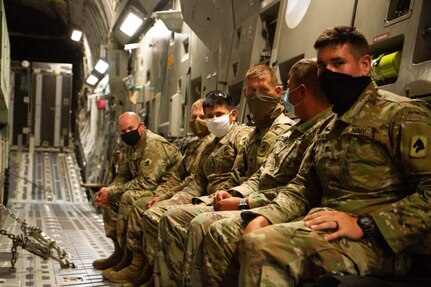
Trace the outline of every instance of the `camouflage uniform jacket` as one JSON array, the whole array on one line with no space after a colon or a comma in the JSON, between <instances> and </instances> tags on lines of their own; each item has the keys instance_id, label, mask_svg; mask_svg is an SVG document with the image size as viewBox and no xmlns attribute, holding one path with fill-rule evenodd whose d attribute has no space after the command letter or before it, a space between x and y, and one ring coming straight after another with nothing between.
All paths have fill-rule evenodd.
<instances>
[{"instance_id":1,"label":"camouflage uniform jacket","mask_svg":"<svg viewBox=\"0 0 431 287\"><path fill-rule=\"evenodd\" d=\"M287 222L304 215L312 208L319 206L327 207L357 215L366 213L372 216L385 240L395 253L400 252L424 238L429 231L431 219L430 205L431 199L431 149L428 144L431 137L431 120L430 109L423 103L377 89L375 84L371 83L348 111L340 117L336 117L316 139L307 151L297 176L278 195L269 205L242 213L242 219L247 220L259 214L264 216L273 223Z\"/></svg>"},{"instance_id":2,"label":"camouflage uniform jacket","mask_svg":"<svg viewBox=\"0 0 431 287\"><path fill-rule=\"evenodd\" d=\"M198 168L191 181L181 192L194 196L201 196L213 193L221 189L226 183L229 178L233 163L236 156L243 145L247 137L250 132L250 128L245 126L240 126L235 122L229 132L222 139L216 138L208 144L202 152Z\"/></svg>"},{"instance_id":3,"label":"camouflage uniform jacket","mask_svg":"<svg viewBox=\"0 0 431 287\"><path fill-rule=\"evenodd\" d=\"M244 197L248 197L248 205L253 208L265 205L277 196L279 190L278 186L283 186L287 184L294 178L298 171L306 150L311 143L314 137L322 131L334 116L330 108L328 108L305 122L299 122L278 138L273 149L264 165L240 186L234 187L228 190L233 196Z\"/></svg>"},{"instance_id":4,"label":"camouflage uniform jacket","mask_svg":"<svg viewBox=\"0 0 431 287\"><path fill-rule=\"evenodd\" d=\"M224 189L226 189L239 185L246 180L258 170L263 164L271 153L278 137L295 124L295 122L282 113L274 121L271 125L264 129L256 128L249 134L246 141L235 159L229 180L227 182L224 186ZM204 202L208 205L212 204L213 197L213 193L212 195L202 197L193 200L195 202L199 201Z\"/></svg>"},{"instance_id":5,"label":"camouflage uniform jacket","mask_svg":"<svg viewBox=\"0 0 431 287\"><path fill-rule=\"evenodd\" d=\"M235 160L230 180L228 182L227 187L233 187L239 185L255 173L263 164L271 153L278 137L284 133L296 123L282 112L268 128L255 128L249 135L243 147Z\"/></svg>"},{"instance_id":6,"label":"camouflage uniform jacket","mask_svg":"<svg viewBox=\"0 0 431 287\"><path fill-rule=\"evenodd\" d=\"M168 180L159 186L158 186L154 193L159 196L160 200L164 200L172 197L175 192L183 189L192 179L192 175L196 172L200 158L202 152L207 145L214 140L214 136L210 134L200 139L195 137L188 143L187 148L180 162L176 171L172 172L169 176Z\"/></svg>"},{"instance_id":7,"label":"camouflage uniform jacket","mask_svg":"<svg viewBox=\"0 0 431 287\"><path fill-rule=\"evenodd\" d=\"M155 190L158 185L166 180L166 176L172 171L176 169L181 159L181 154L176 146L172 145L164 138L151 132L147 128L145 131L145 138L136 149L130 146L126 148L119 165L119 171L112 183L108 186L110 198L121 196L126 190L146 190L150 191Z\"/></svg>"}]
</instances>

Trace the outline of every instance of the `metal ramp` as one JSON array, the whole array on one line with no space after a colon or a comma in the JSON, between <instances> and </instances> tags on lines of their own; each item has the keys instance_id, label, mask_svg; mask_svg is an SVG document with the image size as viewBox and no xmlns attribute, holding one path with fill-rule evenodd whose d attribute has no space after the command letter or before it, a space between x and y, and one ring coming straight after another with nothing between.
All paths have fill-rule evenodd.
<instances>
[{"instance_id":1,"label":"metal ramp","mask_svg":"<svg viewBox=\"0 0 431 287\"><path fill-rule=\"evenodd\" d=\"M13 287L35 286L40 287L63 286L121 286L102 280L101 271L92 269L92 260L107 256L112 252L113 244L104 236L103 222L101 214L97 214L93 206L88 201L84 189L80 187L81 179L78 167L73 154L62 153L39 152L34 154L19 152L11 152L11 158L10 171L9 202L7 207L18 217L26 220L27 224L41 227L43 231L47 235L70 254L69 260L75 264L77 268L61 269L60 264L52 259L45 260L19 247L16 265L17 272L9 272L11 255L12 240L4 235L0 235L0 286ZM0 222L0 228L6 230L10 234L21 234L20 224L15 220L6 214L2 214Z\"/></svg>"}]
</instances>

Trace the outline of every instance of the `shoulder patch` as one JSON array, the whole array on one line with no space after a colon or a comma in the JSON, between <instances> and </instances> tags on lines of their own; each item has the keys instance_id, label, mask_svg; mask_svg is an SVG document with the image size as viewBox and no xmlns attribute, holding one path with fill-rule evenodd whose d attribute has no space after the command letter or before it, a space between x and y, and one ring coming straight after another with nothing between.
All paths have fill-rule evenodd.
<instances>
[{"instance_id":1,"label":"shoulder patch","mask_svg":"<svg viewBox=\"0 0 431 287\"><path fill-rule=\"evenodd\" d=\"M270 144L269 143L265 141L266 142L262 142L259 148L258 152L258 156L263 157L267 153L270 148Z\"/></svg>"},{"instance_id":2,"label":"shoulder patch","mask_svg":"<svg viewBox=\"0 0 431 287\"><path fill-rule=\"evenodd\" d=\"M426 157L427 155L427 136L425 135L414 135L411 137L410 146L410 157L419 158Z\"/></svg>"},{"instance_id":3,"label":"shoulder patch","mask_svg":"<svg viewBox=\"0 0 431 287\"><path fill-rule=\"evenodd\" d=\"M429 148L429 140L431 136L431 125L423 122L406 122L401 125L401 141L400 146L401 156L405 166L405 170L409 173L420 174L431 174L431 166L429 162L431 155Z\"/></svg>"}]
</instances>

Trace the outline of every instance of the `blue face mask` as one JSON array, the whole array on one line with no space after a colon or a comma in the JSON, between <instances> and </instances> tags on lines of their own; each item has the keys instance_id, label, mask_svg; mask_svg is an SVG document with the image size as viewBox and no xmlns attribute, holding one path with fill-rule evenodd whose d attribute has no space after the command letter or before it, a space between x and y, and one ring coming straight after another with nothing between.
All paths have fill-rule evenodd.
<instances>
[{"instance_id":1,"label":"blue face mask","mask_svg":"<svg viewBox=\"0 0 431 287\"><path fill-rule=\"evenodd\" d=\"M284 95L282 99L282 104L285 108L285 111L288 113L293 113L294 111L294 107L289 101L289 88L284 94Z\"/></svg>"}]
</instances>

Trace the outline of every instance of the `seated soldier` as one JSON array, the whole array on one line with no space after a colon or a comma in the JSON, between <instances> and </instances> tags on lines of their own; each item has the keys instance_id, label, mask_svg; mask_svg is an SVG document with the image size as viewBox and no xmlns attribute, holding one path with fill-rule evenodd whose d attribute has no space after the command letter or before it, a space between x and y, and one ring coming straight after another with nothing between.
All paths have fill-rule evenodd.
<instances>
[{"instance_id":1,"label":"seated soldier","mask_svg":"<svg viewBox=\"0 0 431 287\"><path fill-rule=\"evenodd\" d=\"M287 186L283 187L276 199L266 206L243 212L241 216L247 226L241 244L239 286L296 286L302 282L309 281L326 272L366 276L401 276L409 270L411 260L407 250L419 244L430 233L431 171L429 146L425 144L431 136L431 110L422 102L403 97L378 89L368 76L371 66L369 47L365 37L353 27L341 26L324 31L318 38L314 46L317 51L320 81L337 116L327 126L308 149L297 175Z\"/></svg>"},{"instance_id":2,"label":"seated soldier","mask_svg":"<svg viewBox=\"0 0 431 287\"><path fill-rule=\"evenodd\" d=\"M150 242L151 246L157 245L150 240L157 241L157 231L158 221L161 215L167 210L173 208L177 208L179 204L190 203L193 197L205 194L210 194L222 188L226 183L229 178L232 167L237 154L243 145L251 129L245 126L240 126L235 122L237 113L237 109L234 108L232 98L226 93L219 91L212 91L207 94L203 104L208 130L215 136L214 140L207 145L202 152L201 157L196 172L193 176L192 180L180 191L176 193L170 199L159 202L143 214L144 218L146 219L148 211L155 219L150 221L151 227L155 226L155 228L150 228L143 223L148 221L144 220L141 224L144 224L141 228L144 240L143 245L144 251L147 243ZM142 284L152 278L153 265L154 259L154 253L151 249L149 253L145 252L150 267L142 270L142 274L135 283Z\"/></svg>"},{"instance_id":3,"label":"seated soldier","mask_svg":"<svg viewBox=\"0 0 431 287\"><path fill-rule=\"evenodd\" d=\"M230 189L228 193L243 197L241 204L230 210L222 206L232 195L216 197L214 203L214 210L226 210L222 212L210 212L199 215L192 220L188 229L185 248L183 280L183 286L236 286L239 268L236 256L244 228L240 216L241 210L253 208L268 204L277 194L279 186L285 185L296 175L306 149L313 139L326 125L334 115L320 86L317 76L317 63L310 59L303 59L294 64L289 72L289 101L293 105L295 115L301 120L278 139L273 150L264 165L248 180L239 186ZM206 275L201 275L204 270Z\"/></svg>"},{"instance_id":4,"label":"seated soldier","mask_svg":"<svg viewBox=\"0 0 431 287\"><path fill-rule=\"evenodd\" d=\"M110 185L102 188L95 195L95 202L98 206L103 207L103 218L106 235L113 240L115 249L112 255L105 259L98 259L93 262L93 267L99 270L103 270L118 264L122 259L124 254L123 249L125 244L118 238L116 229L121 220L121 213L126 213L130 208L127 202L144 196L149 199L154 196L154 191L159 184L163 182L166 175L175 170L180 160L181 156L178 149L162 137L157 135L146 129L144 124L136 113L130 112L126 112L119 116L118 123L118 128L122 139L128 146L123 155L120 162L118 173Z\"/></svg>"},{"instance_id":5,"label":"seated soldier","mask_svg":"<svg viewBox=\"0 0 431 287\"><path fill-rule=\"evenodd\" d=\"M121 230L117 227L117 238L126 236L126 251L128 257L144 259L132 261L128 260L107 269L103 272L103 276L111 282L120 283L139 281L139 275L145 276L146 266L147 262L142 250L142 230L141 225L142 219L142 215L147 209L161 200L169 199L177 191L181 190L192 180L192 174L194 174L202 151L215 137L209 133L207 128L202 105L203 100L201 99L192 104L191 112L190 128L196 136L189 142L184 155L177 169L170 174L167 181L157 187L154 192L155 196L150 200L146 197L136 200L133 204L127 222L127 228ZM178 204L182 203L182 198L178 198Z\"/></svg>"},{"instance_id":6,"label":"seated soldier","mask_svg":"<svg viewBox=\"0 0 431 287\"><path fill-rule=\"evenodd\" d=\"M248 178L259 169L266 159L272 152L274 144L278 136L285 132L294 122L283 114L284 108L280 103L282 89L273 70L265 65L257 65L250 68L246 74L246 85L244 89L244 94L247 103L252 113L256 128L249 136L243 148L235 160L234 166L229 180L222 190L226 190L239 184ZM187 206L168 211L160 221L166 220L172 224L167 228L159 229L161 238L169 237L170 246L163 247L164 251L158 259L161 284L167 286L179 284L182 274L183 249L181 247L185 240L187 227L192 219L199 214L213 210L212 205L214 194L193 199L194 206ZM223 209L238 209L242 196L226 198L223 202ZM147 252L151 252L157 245L146 244ZM144 225L147 221L144 216ZM150 215L151 211L146 214Z\"/></svg>"}]
</instances>

